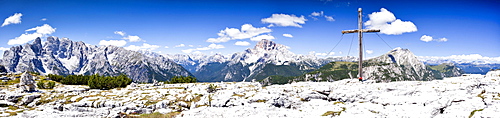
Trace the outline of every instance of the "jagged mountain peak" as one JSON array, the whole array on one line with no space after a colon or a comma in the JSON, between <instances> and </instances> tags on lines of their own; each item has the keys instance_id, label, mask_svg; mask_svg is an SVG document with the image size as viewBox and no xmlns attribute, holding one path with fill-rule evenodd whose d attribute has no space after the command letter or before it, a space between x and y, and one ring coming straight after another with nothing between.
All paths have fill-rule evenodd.
<instances>
[{"instance_id":1,"label":"jagged mountain peak","mask_svg":"<svg viewBox=\"0 0 500 118\"><path fill-rule=\"evenodd\" d=\"M391 50L384 54L374 58L367 60L370 61L375 61L387 63L393 63L401 65L406 65L419 62L418 58L408 49L398 47L396 48Z\"/></svg>"},{"instance_id":2,"label":"jagged mountain peak","mask_svg":"<svg viewBox=\"0 0 500 118\"><path fill-rule=\"evenodd\" d=\"M258 42L254 48L254 49L259 50L268 50L266 51L274 50L278 50L287 49L287 46L280 44L278 44L273 41L265 39L262 39L262 40Z\"/></svg>"},{"instance_id":3,"label":"jagged mountain peak","mask_svg":"<svg viewBox=\"0 0 500 118\"><path fill-rule=\"evenodd\" d=\"M432 72L420 61L418 59L410 50L398 47L380 56L367 60L367 65L365 65L363 76L372 79L380 80L382 78L398 78L395 80L432 80ZM381 72L380 73L381 69L385 71L385 73Z\"/></svg>"}]
</instances>

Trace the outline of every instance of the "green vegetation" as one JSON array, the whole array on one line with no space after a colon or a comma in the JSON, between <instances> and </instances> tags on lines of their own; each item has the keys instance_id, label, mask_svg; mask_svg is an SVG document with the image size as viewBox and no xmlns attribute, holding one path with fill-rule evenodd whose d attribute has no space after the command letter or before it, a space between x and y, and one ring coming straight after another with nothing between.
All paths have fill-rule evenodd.
<instances>
[{"instance_id":1,"label":"green vegetation","mask_svg":"<svg viewBox=\"0 0 500 118\"><path fill-rule=\"evenodd\" d=\"M91 76L88 81L88 84L91 89L111 89L119 87L125 87L131 83L132 81L132 79L128 78L126 75L122 74L118 75L120 76L111 77L109 76L103 77L96 74Z\"/></svg>"},{"instance_id":2,"label":"green vegetation","mask_svg":"<svg viewBox=\"0 0 500 118\"><path fill-rule=\"evenodd\" d=\"M217 86L213 84L210 84L207 89L208 89L207 92L211 93L216 92Z\"/></svg>"},{"instance_id":3,"label":"green vegetation","mask_svg":"<svg viewBox=\"0 0 500 118\"><path fill-rule=\"evenodd\" d=\"M457 72L460 74L462 74L465 72L461 69L460 69L452 63L442 63L444 64L434 65L425 65L429 68L428 69L432 70L433 74L434 74L434 78L439 79L443 79L441 78L447 77L458 76L453 74Z\"/></svg>"},{"instance_id":4,"label":"green vegetation","mask_svg":"<svg viewBox=\"0 0 500 118\"><path fill-rule=\"evenodd\" d=\"M475 113L475 112L479 111L483 111L483 109L478 109L480 110L475 110L471 112L468 118L471 118Z\"/></svg>"},{"instance_id":5,"label":"green vegetation","mask_svg":"<svg viewBox=\"0 0 500 118\"><path fill-rule=\"evenodd\" d=\"M47 77L52 80L55 81L60 82L64 77L64 76L52 74L48 74Z\"/></svg>"},{"instance_id":6,"label":"green vegetation","mask_svg":"<svg viewBox=\"0 0 500 118\"><path fill-rule=\"evenodd\" d=\"M334 102L334 105L341 104L346 104L344 102L336 101L338 102Z\"/></svg>"},{"instance_id":7,"label":"green vegetation","mask_svg":"<svg viewBox=\"0 0 500 118\"><path fill-rule=\"evenodd\" d=\"M54 81L46 80L41 80L37 82L37 87L40 89L53 89L55 87L55 83Z\"/></svg>"},{"instance_id":8,"label":"green vegetation","mask_svg":"<svg viewBox=\"0 0 500 118\"><path fill-rule=\"evenodd\" d=\"M198 80L194 77L190 76L186 77L180 76L176 76L170 79L172 80L169 81L164 82L170 84L181 83L196 83L197 81Z\"/></svg>"},{"instance_id":9,"label":"green vegetation","mask_svg":"<svg viewBox=\"0 0 500 118\"><path fill-rule=\"evenodd\" d=\"M259 80L265 84L263 85L276 84L285 84L290 83L294 81L315 81L313 82L322 81L334 81L343 79L350 78L349 73L354 76L357 75L358 71L357 72L358 64L355 62L331 62L318 69L300 76L288 76L272 75L263 80Z\"/></svg>"},{"instance_id":10,"label":"green vegetation","mask_svg":"<svg viewBox=\"0 0 500 118\"><path fill-rule=\"evenodd\" d=\"M171 112L166 114L162 114L158 112L153 112L155 113L147 114L142 114L138 117L136 118L173 118L177 115L181 113L179 112Z\"/></svg>"},{"instance_id":11,"label":"green vegetation","mask_svg":"<svg viewBox=\"0 0 500 118\"><path fill-rule=\"evenodd\" d=\"M346 108L344 107L340 107L343 109L340 111L328 111L321 115L324 116L329 116L330 115L335 116L339 116L341 113L342 112L346 110Z\"/></svg>"},{"instance_id":12,"label":"green vegetation","mask_svg":"<svg viewBox=\"0 0 500 118\"><path fill-rule=\"evenodd\" d=\"M277 84L286 84L292 82L290 81L298 77L293 76L289 77L287 77L279 75L271 75L273 76L268 76L270 77L266 78L266 81L270 82L268 83Z\"/></svg>"},{"instance_id":13,"label":"green vegetation","mask_svg":"<svg viewBox=\"0 0 500 118\"><path fill-rule=\"evenodd\" d=\"M60 82L64 84L71 85L88 85L89 77L91 76L77 75L69 75L65 77L60 81Z\"/></svg>"},{"instance_id":14,"label":"green vegetation","mask_svg":"<svg viewBox=\"0 0 500 118\"><path fill-rule=\"evenodd\" d=\"M351 72L352 77L353 76L356 76L358 73L358 64L355 62L332 62L320 68L319 69L309 73L307 73L311 75L318 76L315 78L323 78L320 80L315 80L312 78L311 77L310 81L335 81L343 79L349 78L351 77L347 74Z\"/></svg>"},{"instance_id":15,"label":"green vegetation","mask_svg":"<svg viewBox=\"0 0 500 118\"><path fill-rule=\"evenodd\" d=\"M101 76L97 74L93 75L69 75L65 77L58 75L49 74L47 77L55 81L63 83L61 84L76 85L87 85L92 89L111 89L119 87L125 87L132 82L132 79L128 78L125 74L121 74L118 76L110 77L112 76Z\"/></svg>"},{"instance_id":16,"label":"green vegetation","mask_svg":"<svg viewBox=\"0 0 500 118\"><path fill-rule=\"evenodd\" d=\"M0 81L0 85L13 85L19 83L20 83L20 78L17 78L13 80L9 80L6 82Z\"/></svg>"}]
</instances>

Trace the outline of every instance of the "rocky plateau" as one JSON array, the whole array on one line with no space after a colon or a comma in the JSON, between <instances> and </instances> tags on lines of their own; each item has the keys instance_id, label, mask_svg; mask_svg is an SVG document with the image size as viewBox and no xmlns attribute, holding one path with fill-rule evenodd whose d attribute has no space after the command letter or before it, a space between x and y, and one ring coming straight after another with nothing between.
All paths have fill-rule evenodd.
<instances>
[{"instance_id":1,"label":"rocky plateau","mask_svg":"<svg viewBox=\"0 0 500 118\"><path fill-rule=\"evenodd\" d=\"M239 117L327 117L496 117L500 110L500 71L491 71L486 75L474 74L429 81L403 81L383 83L376 83L372 81L360 82L356 80L346 79L333 82L300 82L282 85L263 86L256 82L191 83L187 84L165 84L161 83L145 84L132 84L124 88L105 90L98 90L90 89L86 86L68 85L57 84L54 89L40 89L30 92L26 92L14 85L2 87L0 93L0 116L17 117L113 117L136 116L143 114L159 113L179 117L207 117L216 118Z\"/></svg>"}]
</instances>

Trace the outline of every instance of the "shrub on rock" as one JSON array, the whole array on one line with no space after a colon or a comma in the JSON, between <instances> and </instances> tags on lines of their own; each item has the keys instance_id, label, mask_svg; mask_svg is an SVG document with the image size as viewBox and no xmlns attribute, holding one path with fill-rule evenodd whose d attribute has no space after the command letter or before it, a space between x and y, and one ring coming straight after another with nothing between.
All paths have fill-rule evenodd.
<instances>
[{"instance_id":1,"label":"shrub on rock","mask_svg":"<svg viewBox=\"0 0 500 118\"><path fill-rule=\"evenodd\" d=\"M171 79L170 81L166 81L166 83L172 84L179 83L193 83L197 82L197 79L194 77L190 76L186 77L180 76L176 76L172 78Z\"/></svg>"}]
</instances>

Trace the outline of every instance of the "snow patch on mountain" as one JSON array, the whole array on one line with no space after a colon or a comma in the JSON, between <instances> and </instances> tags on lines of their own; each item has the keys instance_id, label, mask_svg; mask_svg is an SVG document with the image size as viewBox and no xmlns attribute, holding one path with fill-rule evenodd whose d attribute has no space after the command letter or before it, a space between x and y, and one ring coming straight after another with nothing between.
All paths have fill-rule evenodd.
<instances>
[{"instance_id":1,"label":"snow patch on mountain","mask_svg":"<svg viewBox=\"0 0 500 118\"><path fill-rule=\"evenodd\" d=\"M76 58L58 58L59 60L63 65L63 66L69 70L76 70L74 69L78 68L79 64L78 66L79 62L78 64L79 60Z\"/></svg>"}]
</instances>

